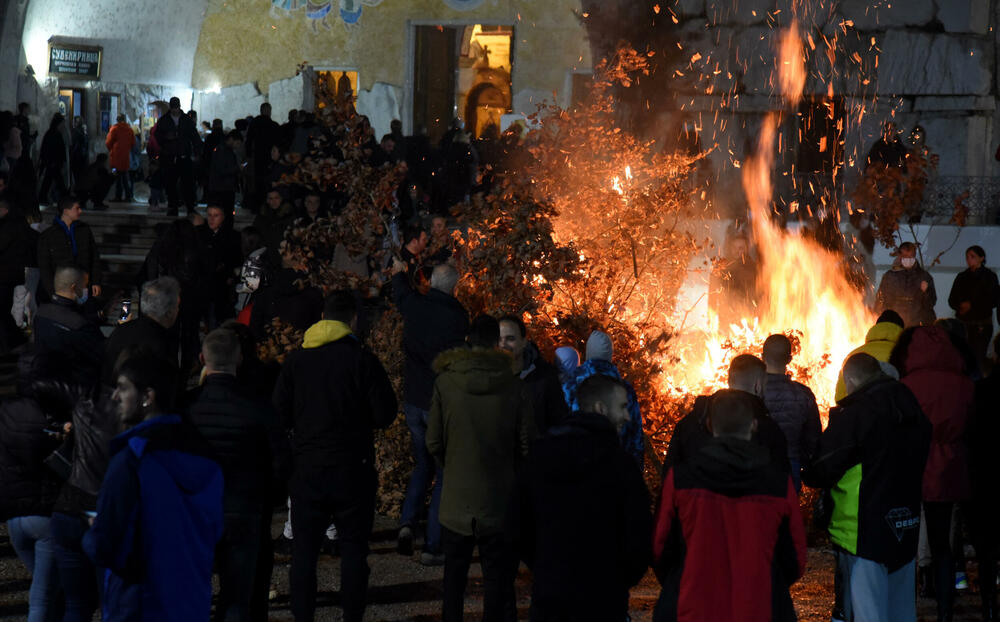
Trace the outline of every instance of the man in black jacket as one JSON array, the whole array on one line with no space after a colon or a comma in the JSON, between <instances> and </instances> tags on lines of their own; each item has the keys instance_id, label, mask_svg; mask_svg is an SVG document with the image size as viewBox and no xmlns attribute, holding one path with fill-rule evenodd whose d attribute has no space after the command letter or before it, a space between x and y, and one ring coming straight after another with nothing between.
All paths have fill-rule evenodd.
<instances>
[{"instance_id":1,"label":"man in black jacket","mask_svg":"<svg viewBox=\"0 0 1000 622\"><path fill-rule=\"evenodd\" d=\"M500 333L499 347L507 351L512 355L514 365L513 370L525 383L531 396L533 412L538 433L543 435L548 428L561 422L568 414L568 409L557 369L543 358L536 345L527 340L526 327L520 316L508 315L499 319Z\"/></svg>"},{"instance_id":2,"label":"man in black jacket","mask_svg":"<svg viewBox=\"0 0 1000 622\"><path fill-rule=\"evenodd\" d=\"M778 424L786 438L792 478L797 490L801 490L801 468L807 464L818 443L822 429L815 396L808 387L792 380L786 373L787 366L792 358L792 343L784 334L774 334L765 339L762 355L767 368L767 378L763 397L769 416Z\"/></svg>"},{"instance_id":3,"label":"man in black jacket","mask_svg":"<svg viewBox=\"0 0 1000 622\"><path fill-rule=\"evenodd\" d=\"M192 119L182 111L179 98L173 96L169 102L169 112L160 117L152 131L160 148L160 165L168 200L167 216L177 216L180 200L183 199L188 215L196 209L196 193L195 178L192 157L197 149L201 150L202 142ZM180 185L181 196L178 195L178 181Z\"/></svg>"},{"instance_id":4,"label":"man in black jacket","mask_svg":"<svg viewBox=\"0 0 1000 622\"><path fill-rule=\"evenodd\" d=\"M692 411L677 424L665 460L665 468L689 460L707 442L713 438L708 426L708 413L711 402L717 396L736 391L750 394L753 398L755 419L758 425L753 439L767 448L771 454L775 464L782 465L788 472L787 444L782 430L769 415L762 398L766 382L766 366L761 360L751 355L739 355L731 361L728 379L729 389L721 390L710 396L699 396L696 400Z\"/></svg>"},{"instance_id":5,"label":"man in black jacket","mask_svg":"<svg viewBox=\"0 0 1000 622\"><path fill-rule=\"evenodd\" d=\"M844 573L844 611L847 619L881 622L891 620L915 620L915 558L919 531L923 473L930 445L932 427L913 394L906 386L884 375L877 360L868 354L859 353L849 357L844 365L843 374L848 393L830 413L829 423L810 466L803 473L803 483L818 488L832 488L833 508L829 531Z\"/></svg>"},{"instance_id":6,"label":"man in black jacket","mask_svg":"<svg viewBox=\"0 0 1000 622\"><path fill-rule=\"evenodd\" d=\"M224 536L216 548L216 564L220 579L219 599L216 608L216 619L247 621L266 613L271 567L260 554L262 549L274 556L266 545L270 542L271 494L276 459L282 456L284 443L276 415L270 405L259 403L240 387L235 374L241 358L239 338L231 330L217 329L206 336L202 344L201 358L205 367L205 382L189 394L187 411L190 419L211 447L223 471L225 527Z\"/></svg>"},{"instance_id":7,"label":"man in black jacket","mask_svg":"<svg viewBox=\"0 0 1000 622\"><path fill-rule=\"evenodd\" d=\"M272 399L284 427L292 432L293 475L289 483L294 540L290 575L291 609L297 621L312 621L316 607L316 564L324 534L332 519L339 534L341 553L341 601L346 622L360 622L364 616L369 570L367 562L368 542L373 524L377 478L375 468L374 429L388 427L397 415L397 401L389 379L378 358L363 345L352 332L357 302L350 291L338 291L327 297L322 320L306 330L302 349L287 356Z\"/></svg>"},{"instance_id":8,"label":"man in black jacket","mask_svg":"<svg viewBox=\"0 0 1000 622\"><path fill-rule=\"evenodd\" d=\"M121 354L131 346L141 345L152 354L166 360L176 360L177 344L171 337L169 330L175 323L179 312L180 298L180 285L175 278L167 276L143 283L140 301L141 316L137 319L119 325L112 333L107 342L101 376L103 385L113 388L118 380L115 371L120 361Z\"/></svg>"},{"instance_id":9,"label":"man in black jacket","mask_svg":"<svg viewBox=\"0 0 1000 622\"><path fill-rule=\"evenodd\" d=\"M55 272L53 301L40 306L34 320L34 339L36 347L42 352L57 352L68 358L73 368L73 381L84 386L93 387L99 379L100 368L105 346L104 337L99 327L84 316L81 306L85 296L87 277L83 271L74 266L62 266Z\"/></svg>"},{"instance_id":10,"label":"man in black jacket","mask_svg":"<svg viewBox=\"0 0 1000 622\"><path fill-rule=\"evenodd\" d=\"M96 297L101 295L101 275L99 251L91 229L84 223L79 220L82 210L79 200L69 194L61 198L58 203L58 217L54 219L53 224L38 237L38 263L43 287L50 296L55 294L54 279L56 268L63 265L76 265L87 274L90 283L89 293Z\"/></svg>"},{"instance_id":11,"label":"man in black jacket","mask_svg":"<svg viewBox=\"0 0 1000 622\"><path fill-rule=\"evenodd\" d=\"M629 419L627 390L617 379L597 374L584 381L577 390L581 411L553 427L533 445L520 481L513 519L517 522L513 534L522 559L534 570L530 619L540 622L550 620L625 620L628 616L628 590L642 578L650 562L649 535L652 529L649 494L635 460L619 445L618 430ZM595 533L615 536L594 538Z\"/></svg>"},{"instance_id":12,"label":"man in black jacket","mask_svg":"<svg viewBox=\"0 0 1000 622\"><path fill-rule=\"evenodd\" d=\"M272 106L266 102L260 105L260 114L250 122L246 140L246 148L248 155L248 159L252 164L253 184L252 193L249 199L249 205L254 209L258 208L262 202L265 194L270 188L270 180L271 152L273 147L281 142L282 136L281 127L271 118Z\"/></svg>"},{"instance_id":13,"label":"man in black jacket","mask_svg":"<svg viewBox=\"0 0 1000 622\"><path fill-rule=\"evenodd\" d=\"M204 300L206 307L204 311L207 325L213 329L234 315L236 271L242 264L241 242L239 233L224 226L226 216L224 211L220 206L212 205L206 209L206 223L197 227L199 250L199 257L203 272L203 277L206 289Z\"/></svg>"},{"instance_id":14,"label":"man in black jacket","mask_svg":"<svg viewBox=\"0 0 1000 622\"><path fill-rule=\"evenodd\" d=\"M394 265L392 284L394 301L404 320L403 344L405 357L404 378L404 412L411 435L412 449L415 465L409 480L401 513L398 552L407 556L413 553L414 530L419 519L428 486L433 482L434 487L428 512L423 559L435 563L444 561L441 552L441 529L438 517L441 489L441 471L436 466L426 447L426 433L435 375L432 366L434 359L442 352L463 345L469 328L468 314L453 294L459 278L458 272L447 263L435 267L431 276L431 288L425 296L413 290L406 272L406 264L397 260Z\"/></svg>"}]
</instances>

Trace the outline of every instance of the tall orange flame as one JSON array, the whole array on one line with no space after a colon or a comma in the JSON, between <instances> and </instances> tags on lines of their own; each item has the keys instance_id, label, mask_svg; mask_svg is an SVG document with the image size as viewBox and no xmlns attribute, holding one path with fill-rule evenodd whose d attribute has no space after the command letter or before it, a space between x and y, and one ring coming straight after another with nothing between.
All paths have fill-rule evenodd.
<instances>
[{"instance_id":1,"label":"tall orange flame","mask_svg":"<svg viewBox=\"0 0 1000 622\"><path fill-rule=\"evenodd\" d=\"M761 266L761 277L758 282L761 314L759 322L762 332L802 331L800 362L818 373L810 384L822 403L831 405L840 364L851 350L862 343L872 320L871 314L865 306L860 292L849 284L841 267L840 258L811 240L775 227L771 218L772 174L778 113L771 112L764 121L754 156L749 159L744 169L743 184L750 208L752 227ZM778 72L783 98L791 108L800 100L806 77L802 42L797 23L793 22L781 38Z\"/></svg>"}]
</instances>

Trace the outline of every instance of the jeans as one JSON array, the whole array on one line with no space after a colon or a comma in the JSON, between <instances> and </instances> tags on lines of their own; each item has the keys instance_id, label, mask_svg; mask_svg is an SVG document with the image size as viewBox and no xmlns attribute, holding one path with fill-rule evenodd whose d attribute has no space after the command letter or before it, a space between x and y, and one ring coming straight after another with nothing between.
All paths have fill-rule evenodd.
<instances>
[{"instance_id":1,"label":"jeans","mask_svg":"<svg viewBox=\"0 0 1000 622\"><path fill-rule=\"evenodd\" d=\"M90 622L98 606L98 587L99 583L97 570L83 550L81 544L83 536L90 527L82 518L55 512L51 519L51 531L55 546L55 553L59 576L65 597L65 609L64 622Z\"/></svg>"},{"instance_id":2,"label":"jeans","mask_svg":"<svg viewBox=\"0 0 1000 622\"><path fill-rule=\"evenodd\" d=\"M437 468L426 446L427 419L429 412L409 404L404 404L404 411L406 422L411 434L411 449L415 464L407 487L402 509L400 525L413 527L417 525L428 486L432 480L434 484L429 508L424 550L437 555L441 550L441 528L438 516L443 478L441 469Z\"/></svg>"},{"instance_id":3,"label":"jeans","mask_svg":"<svg viewBox=\"0 0 1000 622\"><path fill-rule=\"evenodd\" d=\"M442 622L461 622L463 618L465 591L474 548L478 545L484 585L484 609L483 622L504 622L512 612L515 600L514 583L516 572L508 539L501 533L482 536L466 536L442 527L442 542L445 558L443 611Z\"/></svg>"},{"instance_id":4,"label":"jeans","mask_svg":"<svg viewBox=\"0 0 1000 622\"><path fill-rule=\"evenodd\" d=\"M116 171L116 187L115 196L116 200L127 199L133 199L133 185L129 170L125 170L123 171Z\"/></svg>"},{"instance_id":5,"label":"jeans","mask_svg":"<svg viewBox=\"0 0 1000 622\"><path fill-rule=\"evenodd\" d=\"M310 622L314 619L317 590L316 563L331 518L339 534L341 558L341 600L345 622L361 622L364 616L370 570L367 559L374 516L377 475L371 464L363 463L336 467L322 468L296 467L290 486L294 537L292 541L292 560L289 575L292 612L297 622Z\"/></svg>"},{"instance_id":6,"label":"jeans","mask_svg":"<svg viewBox=\"0 0 1000 622\"><path fill-rule=\"evenodd\" d=\"M231 621L246 622L250 620L251 603L256 573L256 566L259 558L261 521L260 514L226 514L224 518L224 531L222 539L216 546L215 557L220 585L215 614L213 618L215 622Z\"/></svg>"},{"instance_id":7,"label":"jeans","mask_svg":"<svg viewBox=\"0 0 1000 622\"><path fill-rule=\"evenodd\" d=\"M42 516L24 516L10 519L7 523L11 543L20 560L24 563L32 576L29 594L29 609L28 622L43 622L57 618L56 611L62 608L58 606L58 595L60 591L58 569L55 562L55 550L50 528L50 518Z\"/></svg>"},{"instance_id":8,"label":"jeans","mask_svg":"<svg viewBox=\"0 0 1000 622\"><path fill-rule=\"evenodd\" d=\"M915 561L910 562L893 572L889 572L885 565L849 554L842 551L846 566L844 610L846 619L868 622L916 622L915 573Z\"/></svg>"}]
</instances>

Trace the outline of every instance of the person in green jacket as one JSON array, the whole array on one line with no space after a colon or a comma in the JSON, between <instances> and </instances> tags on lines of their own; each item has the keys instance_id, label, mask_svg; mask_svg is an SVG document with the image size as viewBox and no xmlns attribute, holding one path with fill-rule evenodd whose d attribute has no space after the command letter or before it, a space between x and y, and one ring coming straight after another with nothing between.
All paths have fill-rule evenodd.
<instances>
[{"instance_id":1,"label":"person in green jacket","mask_svg":"<svg viewBox=\"0 0 1000 622\"><path fill-rule=\"evenodd\" d=\"M530 398L522 382L512 371L510 354L497 350L500 332L498 320L486 315L475 318L470 328L467 346L445 351L434 361L436 376L426 434L427 449L443 470L443 486L439 512L445 568L444 575L443 622L462 621L466 582L474 548L478 546L485 583L484 622L501 622L506 608L514 606L515 563L504 524L516 482L516 467L526 456L535 431Z\"/></svg>"}]
</instances>

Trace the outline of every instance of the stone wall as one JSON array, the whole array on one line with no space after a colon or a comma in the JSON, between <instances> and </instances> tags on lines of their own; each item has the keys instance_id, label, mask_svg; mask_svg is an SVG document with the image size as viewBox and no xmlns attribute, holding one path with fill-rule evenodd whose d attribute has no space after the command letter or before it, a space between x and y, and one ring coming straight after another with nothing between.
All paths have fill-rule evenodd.
<instances>
[{"instance_id":1,"label":"stone wall","mask_svg":"<svg viewBox=\"0 0 1000 622\"><path fill-rule=\"evenodd\" d=\"M190 87L194 55L205 9L205 0L186 0L174 2L159 0L140 0L129 2L118 0L87 0L83 2L67 2L63 0L28 0L21 40L26 60L41 78L47 72L47 44L50 37L103 47L101 79L105 81Z\"/></svg>"},{"instance_id":2,"label":"stone wall","mask_svg":"<svg viewBox=\"0 0 1000 622\"><path fill-rule=\"evenodd\" d=\"M845 184L852 188L884 121L894 115L898 125L907 133L918 123L926 129L928 147L941 156L939 174L954 176L1000 175L1000 165L992 158L1000 137L994 130L997 120L997 0L846 0L824 3L822 12L816 3L805 3L811 12L802 18L803 36L810 36L816 50L807 45L809 75L805 87L806 95L823 95L830 89L845 99ZM771 81L776 61L777 29L788 24L792 14L789 0L676 0L669 6L678 17L686 58L701 57L682 68L673 101L664 103L665 108L683 111L684 118L701 122L703 148L716 148L710 158L718 178L716 195L724 211L738 212L743 206L738 170L748 145L754 144L762 113L780 108ZM793 159L797 128L793 116L786 114L781 125L783 152L779 157L779 171L788 171ZM827 56L824 39L836 42L834 56Z\"/></svg>"},{"instance_id":3,"label":"stone wall","mask_svg":"<svg viewBox=\"0 0 1000 622\"><path fill-rule=\"evenodd\" d=\"M493 0L466 11L455 9L442 0L384 0L374 6L364 6L360 19L349 25L337 14L336 5L324 21L308 19L303 8L288 11L258 0L209 0L195 59L192 82L195 89L207 90L219 85L256 84L266 95L270 85L294 75L301 64L357 69L359 80L359 110L370 116L377 132L386 133L391 118L405 118L410 45L408 35L410 23L441 24L476 23L513 25L515 30L513 84L513 101L518 112L533 113L537 102L555 93L568 98L566 76L569 71L590 69L590 53L583 28L574 14L580 7L579 0Z\"/></svg>"}]
</instances>

